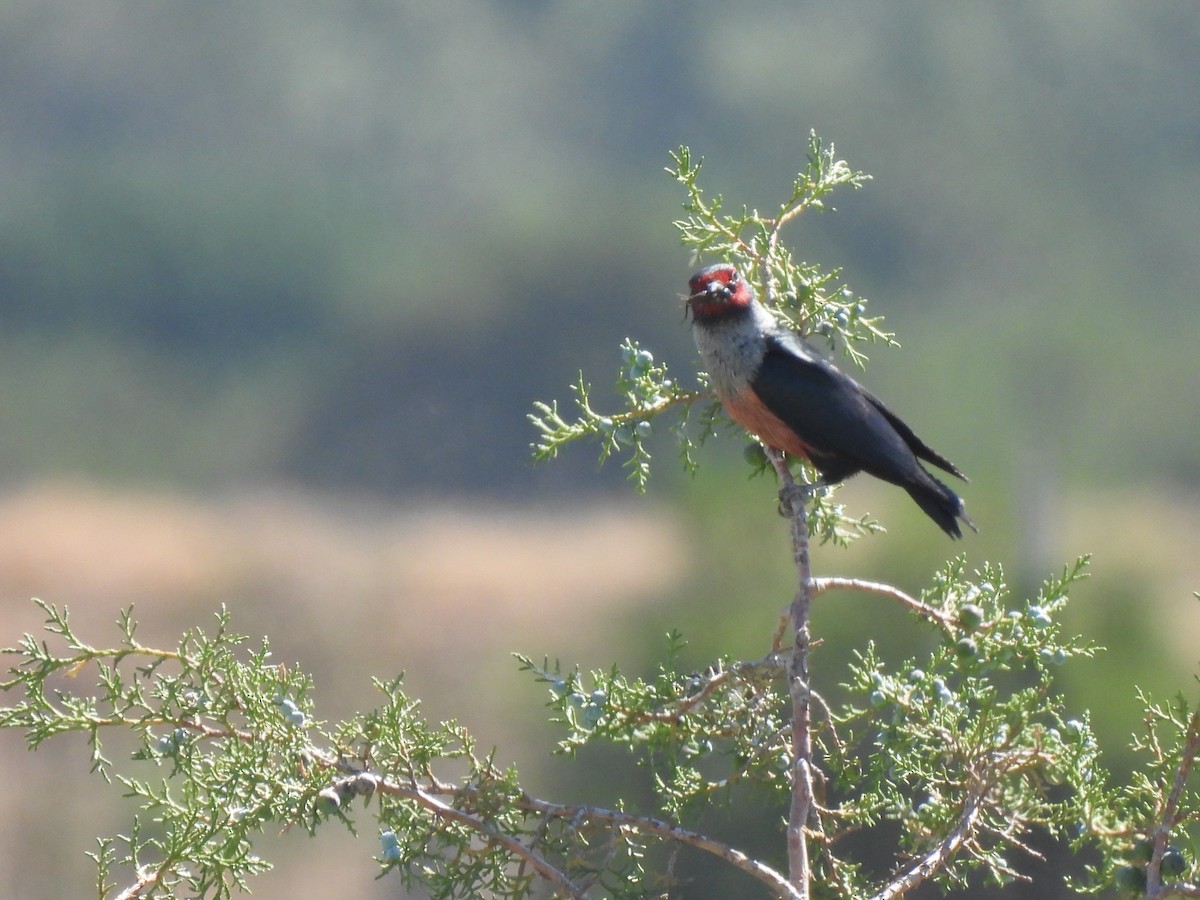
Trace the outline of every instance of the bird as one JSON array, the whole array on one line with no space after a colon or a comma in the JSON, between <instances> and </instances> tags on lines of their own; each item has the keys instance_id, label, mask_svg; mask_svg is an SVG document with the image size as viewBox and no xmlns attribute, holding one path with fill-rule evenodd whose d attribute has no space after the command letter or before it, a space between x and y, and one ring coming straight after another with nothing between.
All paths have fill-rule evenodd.
<instances>
[{"instance_id":1,"label":"bird","mask_svg":"<svg viewBox=\"0 0 1200 900\"><path fill-rule=\"evenodd\" d=\"M728 415L770 449L809 460L825 486L838 483L862 471L906 490L919 507L952 539L962 538L961 522L977 531L958 495L924 468L920 459L966 482L961 470L918 438L911 428L876 397L779 321L757 298L753 287L734 265L723 263L702 268L690 278L686 303L691 315L693 335L711 384Z\"/></svg>"}]
</instances>

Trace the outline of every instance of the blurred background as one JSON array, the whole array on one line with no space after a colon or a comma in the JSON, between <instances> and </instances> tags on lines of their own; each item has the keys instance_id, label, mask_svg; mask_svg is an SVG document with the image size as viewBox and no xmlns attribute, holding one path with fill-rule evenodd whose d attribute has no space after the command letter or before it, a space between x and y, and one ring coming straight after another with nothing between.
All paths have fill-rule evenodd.
<instances>
[{"instance_id":1,"label":"blurred background","mask_svg":"<svg viewBox=\"0 0 1200 900\"><path fill-rule=\"evenodd\" d=\"M1095 553L1091 579L1076 591L1070 621L1108 652L1062 669L1071 705L1090 708L1114 770L1128 768L1127 740L1142 718L1133 687L1194 694L1200 577L1196 396L1200 380L1200 18L1191 2L822 3L660 4L553 2L155 4L9 0L0 16L0 644L41 627L31 596L69 606L86 639L111 643L117 610L133 603L144 641L171 641L227 603L239 631L270 636L277 659L315 672L320 715L331 720L375 704L368 678L402 672L432 718L458 717L554 800L646 796L646 776L620 754L593 753L571 767L549 754L556 733L542 723L543 688L518 673L509 652L651 672L671 627L683 627L698 667L717 655L760 657L792 590L787 536L768 480L748 480L738 438L709 442L698 479L681 474L665 439L648 497L635 497L618 465L597 470L593 448L577 447L547 466L529 464L531 401L561 399L582 367L606 399L623 337L637 337L686 382L698 365L679 297L694 266L671 225L684 195L662 170L679 143L705 158L703 182L731 205L774 209L802 165L810 128L875 180L788 232L799 256L836 268L898 335L904 350L875 349L862 380L973 478L963 493L981 533L953 547L901 492L862 480L841 492L852 512L880 517L889 534L814 554L818 572L885 579L915 593L952 554L1002 563L1018 599L1079 554ZM30 755L13 732L0 737L0 895L81 897L91 890L93 836L127 831L131 808L89 773L86 747L64 738ZM258 897L338 896L405 897L397 878L374 882L374 829L357 839L329 828L314 842L299 834L270 835L262 851L279 866L251 886ZM825 643L813 665L834 691L846 652L876 634L898 660L932 637L876 598L830 596L816 613ZM756 848L778 847L777 814L748 801L702 825ZM695 864L686 897L753 896L753 886ZM1022 867L1040 880L1003 896L1061 897L1062 853Z\"/></svg>"}]
</instances>

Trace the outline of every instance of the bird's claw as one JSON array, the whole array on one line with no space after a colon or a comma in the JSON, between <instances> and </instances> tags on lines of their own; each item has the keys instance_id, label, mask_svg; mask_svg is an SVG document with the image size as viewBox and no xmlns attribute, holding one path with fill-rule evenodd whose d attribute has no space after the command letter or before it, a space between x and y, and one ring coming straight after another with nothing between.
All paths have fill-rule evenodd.
<instances>
[{"instance_id":1,"label":"bird's claw","mask_svg":"<svg viewBox=\"0 0 1200 900\"><path fill-rule=\"evenodd\" d=\"M822 482L806 483L793 482L784 486L779 493L779 515L785 518L792 518L798 509L802 509L807 503L811 495L816 491L826 486Z\"/></svg>"}]
</instances>

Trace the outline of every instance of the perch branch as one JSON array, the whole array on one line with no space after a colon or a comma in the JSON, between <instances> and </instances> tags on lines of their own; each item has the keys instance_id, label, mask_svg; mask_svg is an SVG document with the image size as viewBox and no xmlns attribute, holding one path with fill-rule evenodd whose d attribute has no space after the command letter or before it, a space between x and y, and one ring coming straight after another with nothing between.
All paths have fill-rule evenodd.
<instances>
[{"instance_id":1,"label":"perch branch","mask_svg":"<svg viewBox=\"0 0 1200 900\"><path fill-rule=\"evenodd\" d=\"M781 506L790 521L794 563L797 575L797 590L789 610L789 614L793 635L793 646L789 668L789 688L792 710L791 738L793 755L792 785L787 830L787 843L790 881L803 898L808 899L811 870L805 830L813 810L814 794L812 769L813 751L811 728L811 708L812 696L809 677L810 632L809 621L815 585L811 572L806 504L809 492L808 487L795 482L783 454L766 447L767 457L779 476L781 485L780 496Z\"/></svg>"}]
</instances>

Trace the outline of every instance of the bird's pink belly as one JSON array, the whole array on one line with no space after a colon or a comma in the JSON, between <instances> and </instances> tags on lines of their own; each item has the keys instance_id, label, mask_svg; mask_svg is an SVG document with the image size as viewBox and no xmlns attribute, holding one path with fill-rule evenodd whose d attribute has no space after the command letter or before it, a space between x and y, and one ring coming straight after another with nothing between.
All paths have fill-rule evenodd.
<instances>
[{"instance_id":1,"label":"bird's pink belly","mask_svg":"<svg viewBox=\"0 0 1200 900\"><path fill-rule=\"evenodd\" d=\"M746 388L734 395L726 395L721 397L725 409L732 418L770 447L798 456L809 457L810 449L786 424L767 408L750 389Z\"/></svg>"}]
</instances>

